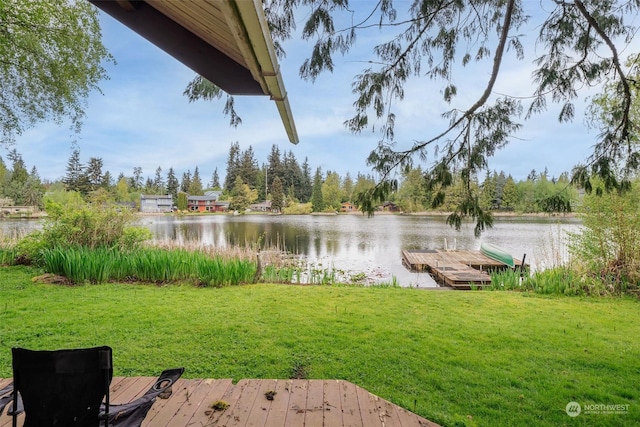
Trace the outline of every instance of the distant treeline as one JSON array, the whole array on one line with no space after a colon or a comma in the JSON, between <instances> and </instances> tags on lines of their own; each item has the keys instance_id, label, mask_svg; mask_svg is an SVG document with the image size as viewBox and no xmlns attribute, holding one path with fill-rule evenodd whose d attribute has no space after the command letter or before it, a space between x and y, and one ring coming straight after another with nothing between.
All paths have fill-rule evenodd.
<instances>
[{"instance_id":1,"label":"distant treeline","mask_svg":"<svg viewBox=\"0 0 640 427\"><path fill-rule=\"evenodd\" d=\"M298 204L309 204L309 211L337 211L344 202L355 203L357 194L375 185L375 177L358 172L355 177L348 173L341 177L337 172L311 167L306 157L301 165L292 151L283 152L274 144L265 162L258 162L251 145L244 151L236 141L230 145L223 182L217 168L204 178L198 166L185 172L179 178L171 165L166 172L159 165L152 176L145 176L141 167L135 167L129 177L121 173L115 178L105 167L101 158L92 157L85 163L81 163L79 150L74 150L69 158L63 178L52 182L41 180L35 166L28 170L20 154L14 149L9 152L5 160L0 157L0 205L33 206L43 207L45 196L60 202L68 202L74 198L90 201L139 202L141 194L171 194L177 202L180 191L192 195L203 195L206 190L223 190L222 200L229 200L235 209L256 201L271 200L274 210L282 210ZM484 208L526 213L570 211L578 200L578 192L570 183L568 174L564 173L557 178L548 176L546 169L539 174L533 169L526 180L516 181L504 172L488 171L483 178L475 177L472 183ZM449 212L457 205L464 191L462 179L454 177L453 184L445 188L427 190L424 171L418 167L405 172L399 177L397 191L389 196L389 201L395 203L403 212L418 212L431 210L436 193L445 193L445 201L436 210Z\"/></svg>"}]
</instances>

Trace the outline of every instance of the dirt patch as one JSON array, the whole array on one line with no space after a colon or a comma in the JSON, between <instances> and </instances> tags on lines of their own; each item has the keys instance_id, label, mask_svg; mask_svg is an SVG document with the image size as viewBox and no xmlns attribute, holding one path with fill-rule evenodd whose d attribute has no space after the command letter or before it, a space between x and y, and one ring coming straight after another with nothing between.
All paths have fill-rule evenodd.
<instances>
[{"instance_id":1,"label":"dirt patch","mask_svg":"<svg viewBox=\"0 0 640 427\"><path fill-rule=\"evenodd\" d=\"M69 286L74 285L68 278L61 276L53 274L48 273L32 278L32 282L36 283L53 284L64 285Z\"/></svg>"}]
</instances>

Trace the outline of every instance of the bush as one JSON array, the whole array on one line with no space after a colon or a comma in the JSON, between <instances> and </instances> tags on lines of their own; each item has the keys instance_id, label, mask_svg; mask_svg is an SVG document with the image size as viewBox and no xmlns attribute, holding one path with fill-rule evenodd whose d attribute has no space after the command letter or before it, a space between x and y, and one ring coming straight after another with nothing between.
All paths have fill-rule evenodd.
<instances>
[{"instance_id":1,"label":"bush","mask_svg":"<svg viewBox=\"0 0 640 427\"><path fill-rule=\"evenodd\" d=\"M300 203L298 204L292 204L288 206L283 209L283 214L288 215L295 215L308 214L312 213L312 207L311 203Z\"/></svg>"},{"instance_id":2,"label":"bush","mask_svg":"<svg viewBox=\"0 0 640 427\"><path fill-rule=\"evenodd\" d=\"M64 205L47 199L44 205L48 215L42 230L33 232L26 236L15 245L16 254L14 263L43 265L43 250L78 247L97 248L103 247L124 250L134 249L142 242L151 238L153 234L145 228L129 226L134 218L133 212L121 209L115 205L103 204L98 206L81 203L68 204Z\"/></svg>"},{"instance_id":3,"label":"bush","mask_svg":"<svg viewBox=\"0 0 640 427\"><path fill-rule=\"evenodd\" d=\"M581 232L570 234L569 245L570 252L578 266L583 272L587 276L599 279L611 292L618 293L625 292L640 285L640 217L637 212L640 207L640 196L637 190L623 194L598 192L596 187L596 194L585 196L582 216L584 228Z\"/></svg>"}]
</instances>

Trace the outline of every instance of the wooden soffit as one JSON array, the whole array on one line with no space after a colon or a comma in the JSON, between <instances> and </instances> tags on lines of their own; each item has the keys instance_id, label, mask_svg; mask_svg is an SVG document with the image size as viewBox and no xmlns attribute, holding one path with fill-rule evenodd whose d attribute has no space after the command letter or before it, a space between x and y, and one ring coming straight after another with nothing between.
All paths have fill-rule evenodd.
<instances>
[{"instance_id":1,"label":"wooden soffit","mask_svg":"<svg viewBox=\"0 0 640 427\"><path fill-rule=\"evenodd\" d=\"M295 143L299 141L295 125L264 13L261 0L88 0L101 10L116 19L231 95L268 95L275 101L290 141Z\"/></svg>"}]
</instances>

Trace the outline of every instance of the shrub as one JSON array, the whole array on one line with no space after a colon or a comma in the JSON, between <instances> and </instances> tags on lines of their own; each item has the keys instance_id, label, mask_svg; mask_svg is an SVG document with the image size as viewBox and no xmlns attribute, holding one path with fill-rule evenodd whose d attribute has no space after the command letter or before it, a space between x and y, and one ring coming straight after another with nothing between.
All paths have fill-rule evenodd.
<instances>
[{"instance_id":1,"label":"shrub","mask_svg":"<svg viewBox=\"0 0 640 427\"><path fill-rule=\"evenodd\" d=\"M640 283L640 217L638 211L640 204L640 194L636 191L623 194L598 192L585 196L583 211L583 230L569 235L569 250L574 259L585 275L600 279L603 284L615 293L625 292L631 288L637 288Z\"/></svg>"}]
</instances>

